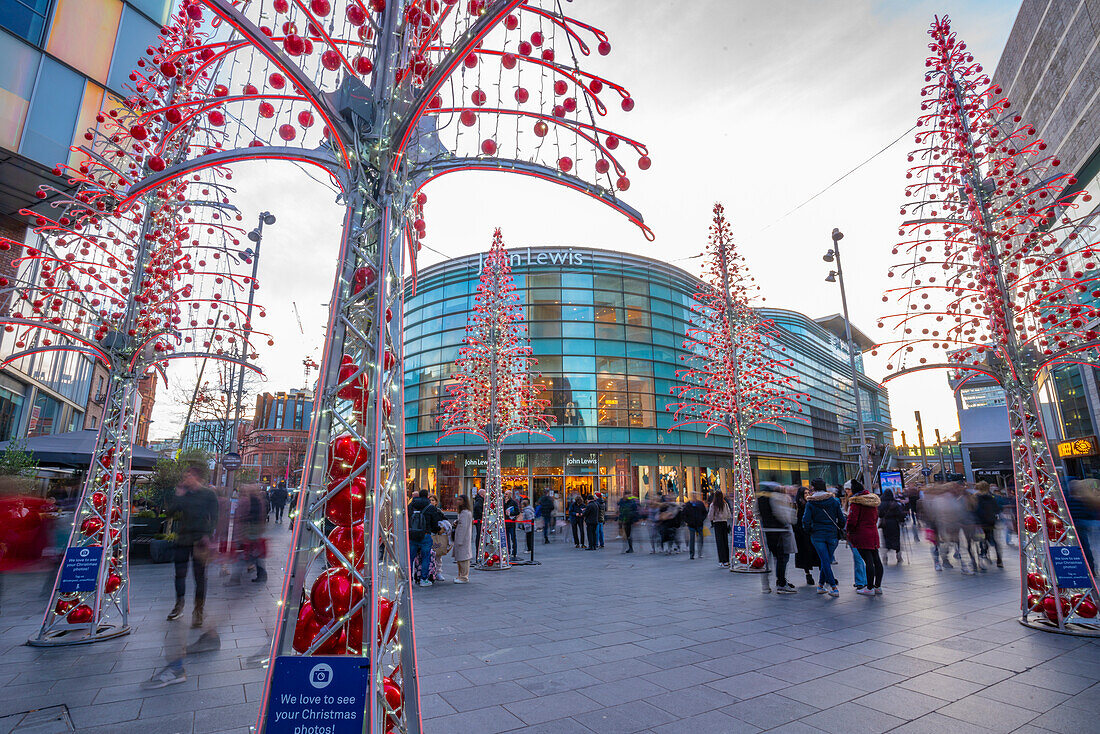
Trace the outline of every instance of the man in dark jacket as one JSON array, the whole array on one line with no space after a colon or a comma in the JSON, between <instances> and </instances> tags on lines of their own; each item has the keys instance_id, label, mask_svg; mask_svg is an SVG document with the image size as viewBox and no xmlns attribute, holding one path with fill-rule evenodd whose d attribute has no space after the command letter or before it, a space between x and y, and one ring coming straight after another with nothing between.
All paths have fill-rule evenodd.
<instances>
[{"instance_id":1,"label":"man in dark jacket","mask_svg":"<svg viewBox=\"0 0 1100 734\"><path fill-rule=\"evenodd\" d=\"M281 524L283 513L288 500L288 492L285 481L280 481L278 485L271 492L270 501L275 514L275 524Z\"/></svg>"},{"instance_id":2,"label":"man in dark jacket","mask_svg":"<svg viewBox=\"0 0 1100 734\"><path fill-rule=\"evenodd\" d=\"M195 596L192 627L199 628L203 626L203 614L206 592L206 566L219 513L219 504L216 494L207 487L208 469L203 462L191 462L186 465L182 477L166 507L167 513L177 515L175 551L175 605L166 618L170 621L177 619L182 615L185 602L187 568L190 561L195 582Z\"/></svg>"},{"instance_id":3,"label":"man in dark jacket","mask_svg":"<svg viewBox=\"0 0 1100 734\"><path fill-rule=\"evenodd\" d=\"M983 532L985 546L992 546L996 553L998 567L1003 569L1003 562L1000 548L996 541L996 521L1001 509L1000 504L990 491L990 486L988 482L982 481L976 484L977 492L974 511L975 517ZM988 559L988 548L984 554Z\"/></svg>"},{"instance_id":4,"label":"man in dark jacket","mask_svg":"<svg viewBox=\"0 0 1100 734\"><path fill-rule=\"evenodd\" d=\"M474 543L473 548L476 553L480 547L480 539L486 494L485 489L479 489L474 499L473 504L472 513L474 536Z\"/></svg>"},{"instance_id":5,"label":"man in dark jacket","mask_svg":"<svg viewBox=\"0 0 1100 734\"><path fill-rule=\"evenodd\" d=\"M703 529L708 511L706 505L700 500L698 495L694 494L691 500L685 504L682 511L683 519L688 528L689 540L689 559L694 559L696 554L696 543L698 543L699 557L702 558L704 545L703 540Z\"/></svg>"},{"instance_id":6,"label":"man in dark jacket","mask_svg":"<svg viewBox=\"0 0 1100 734\"><path fill-rule=\"evenodd\" d=\"M618 503L618 521L620 525L621 532L627 543L627 547L621 552L626 553L633 553L632 536L632 529L634 524L638 521L640 512L638 502L634 497L628 495L621 498Z\"/></svg>"},{"instance_id":7,"label":"man in dark jacket","mask_svg":"<svg viewBox=\"0 0 1100 734\"><path fill-rule=\"evenodd\" d=\"M505 520L506 541L508 546L508 553L511 558L517 556L516 519L520 513L519 507L515 500L510 490L504 493L505 498L503 507Z\"/></svg>"},{"instance_id":8,"label":"man in dark jacket","mask_svg":"<svg viewBox=\"0 0 1100 734\"><path fill-rule=\"evenodd\" d=\"M597 550L597 528L601 511L599 503L594 496L589 495L587 503L585 507L583 516L586 527L588 543L588 550L592 551Z\"/></svg>"},{"instance_id":9,"label":"man in dark jacket","mask_svg":"<svg viewBox=\"0 0 1100 734\"><path fill-rule=\"evenodd\" d=\"M412 500L408 506L409 548L414 561L416 552L420 552L420 580L418 585L424 587L432 586L433 582L429 578L431 558L433 543L432 535L439 531L439 522L445 518L441 510L430 502L428 490L420 490L417 497Z\"/></svg>"},{"instance_id":10,"label":"man in dark jacket","mask_svg":"<svg viewBox=\"0 0 1100 734\"><path fill-rule=\"evenodd\" d=\"M580 495L575 495L567 509L567 515L572 530L575 548L580 549L585 545L585 539L584 516L585 504Z\"/></svg>"}]
</instances>

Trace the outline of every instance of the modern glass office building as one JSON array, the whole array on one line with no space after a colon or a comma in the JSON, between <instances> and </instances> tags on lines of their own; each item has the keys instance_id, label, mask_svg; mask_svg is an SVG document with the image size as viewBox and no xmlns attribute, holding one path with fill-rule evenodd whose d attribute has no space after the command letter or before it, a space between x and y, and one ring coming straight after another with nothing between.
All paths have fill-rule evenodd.
<instances>
[{"instance_id":1,"label":"modern glass office building","mask_svg":"<svg viewBox=\"0 0 1100 734\"><path fill-rule=\"evenodd\" d=\"M729 436L688 427L669 431L673 421L666 408L683 353L682 344L699 279L670 264L636 255L595 249L538 247L511 250L512 265L544 391L557 424L551 430L554 440L539 436L515 438L505 445L503 474L507 487L536 499L544 493L602 492L613 505L625 491L644 497L656 491L689 493L727 484L731 458ZM481 257L477 254L440 263L420 271L415 290L406 290L404 413L405 417L407 488L433 490L448 510L459 493L473 493L484 481L486 461L483 447L473 437L455 436L439 441L438 424L477 285ZM834 316L816 321L790 310L764 309L780 329L780 341L811 399L803 422L791 421L781 429L757 428L749 436L756 479L801 484L819 476L835 484L856 473L855 404L841 320ZM862 401L869 439L880 445L889 440L890 420L886 389L860 374ZM856 334L861 349L872 346L866 336Z\"/></svg>"}]
</instances>

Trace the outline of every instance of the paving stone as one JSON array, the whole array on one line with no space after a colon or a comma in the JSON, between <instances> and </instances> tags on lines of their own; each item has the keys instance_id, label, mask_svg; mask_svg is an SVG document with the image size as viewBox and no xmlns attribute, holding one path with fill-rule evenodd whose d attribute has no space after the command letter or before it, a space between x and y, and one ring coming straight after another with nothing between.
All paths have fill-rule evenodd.
<instances>
[{"instance_id":1,"label":"paving stone","mask_svg":"<svg viewBox=\"0 0 1100 734\"><path fill-rule=\"evenodd\" d=\"M905 719L900 718L865 707L852 702L847 702L805 717L799 721L832 734L879 734L891 730L904 723Z\"/></svg>"},{"instance_id":2,"label":"paving stone","mask_svg":"<svg viewBox=\"0 0 1100 734\"><path fill-rule=\"evenodd\" d=\"M1010 732L1037 717L1037 712L978 696L970 696L943 707L938 712L949 717L962 720L981 727L985 727L995 732Z\"/></svg>"},{"instance_id":3,"label":"paving stone","mask_svg":"<svg viewBox=\"0 0 1100 734\"><path fill-rule=\"evenodd\" d=\"M735 703L722 709L723 712L738 720L766 730L791 722L816 712L818 708L775 694L766 694Z\"/></svg>"}]
</instances>

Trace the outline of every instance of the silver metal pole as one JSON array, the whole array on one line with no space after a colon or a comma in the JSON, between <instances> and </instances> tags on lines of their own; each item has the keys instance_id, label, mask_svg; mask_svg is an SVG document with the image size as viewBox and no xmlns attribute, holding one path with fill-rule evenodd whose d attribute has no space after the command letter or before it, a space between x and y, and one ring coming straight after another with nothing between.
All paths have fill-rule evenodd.
<instances>
[{"instance_id":1,"label":"silver metal pole","mask_svg":"<svg viewBox=\"0 0 1100 734\"><path fill-rule=\"evenodd\" d=\"M855 347L852 337L839 245L839 241L843 237L838 228L834 228L832 235L833 248L837 267L837 275L841 292L843 313L849 360L854 390L855 408L860 444L859 451L860 473L864 487L870 490L872 486L868 467L867 448L861 402L859 381L855 358Z\"/></svg>"}]
</instances>

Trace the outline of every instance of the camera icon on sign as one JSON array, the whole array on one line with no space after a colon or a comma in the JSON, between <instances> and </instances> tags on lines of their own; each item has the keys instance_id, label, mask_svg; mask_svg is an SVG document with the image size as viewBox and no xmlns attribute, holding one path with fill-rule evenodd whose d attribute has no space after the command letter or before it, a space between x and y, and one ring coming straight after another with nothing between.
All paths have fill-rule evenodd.
<instances>
[{"instance_id":1,"label":"camera icon on sign","mask_svg":"<svg viewBox=\"0 0 1100 734\"><path fill-rule=\"evenodd\" d=\"M317 689L322 689L328 686L332 682L333 672L330 666L322 663L315 666L310 670L309 677L309 682L311 686Z\"/></svg>"}]
</instances>

